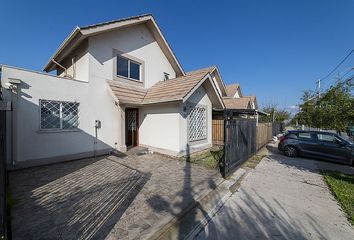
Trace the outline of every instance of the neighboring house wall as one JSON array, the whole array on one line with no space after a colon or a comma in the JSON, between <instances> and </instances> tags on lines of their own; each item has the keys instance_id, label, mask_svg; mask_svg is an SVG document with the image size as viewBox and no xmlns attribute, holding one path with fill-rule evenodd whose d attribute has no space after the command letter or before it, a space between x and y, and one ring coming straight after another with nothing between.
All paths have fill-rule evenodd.
<instances>
[{"instance_id":1,"label":"neighboring house wall","mask_svg":"<svg viewBox=\"0 0 354 240\"><path fill-rule=\"evenodd\" d=\"M148 106L141 107L139 110L139 144L144 146L153 147L152 149L159 150L167 154L174 155L178 155L180 148L179 144L180 138L180 105L177 101L176 103L171 103L155 104Z\"/></svg>"},{"instance_id":2,"label":"neighboring house wall","mask_svg":"<svg viewBox=\"0 0 354 240\"><path fill-rule=\"evenodd\" d=\"M89 38L88 50L90 57L89 76L90 74L90 81L92 77L105 81L114 79L115 59L114 53L116 50L140 60L144 62L144 72L145 88L149 88L157 82L163 80L164 72L168 73L171 78L175 78L176 74L171 65L154 38L144 23L128 28L120 29L95 36ZM131 80L130 82L136 85L136 81Z\"/></svg>"},{"instance_id":3,"label":"neighboring house wall","mask_svg":"<svg viewBox=\"0 0 354 240\"><path fill-rule=\"evenodd\" d=\"M119 149L120 145L120 129L121 119L120 108L115 103L108 90L108 85L104 83L96 84L82 82L14 68L2 66L2 83L4 84L9 81L9 78L19 79L23 82L19 85L18 94L11 94L11 90L4 90L3 95L6 100L12 100L14 105L13 118L13 126L14 136L12 141L14 150L13 153L13 160L24 166L29 165L33 165L53 162L58 160L62 161L87 156L92 156L96 147L97 153L106 153L113 148ZM79 102L79 126L77 130L67 130L45 131L40 131L40 114L39 99ZM95 120L101 120L102 126L98 131L98 144L95 146ZM25 162L32 162L31 164Z\"/></svg>"},{"instance_id":4,"label":"neighboring house wall","mask_svg":"<svg viewBox=\"0 0 354 240\"><path fill-rule=\"evenodd\" d=\"M180 155L184 155L189 152L191 153L205 149L212 146L212 103L202 84L194 93L193 93L182 107L181 110L181 121L180 126L181 130L180 147ZM207 137L205 140L195 141L189 141L188 136L189 132L188 127L188 118L191 111L195 106L199 106L206 107L207 111ZM186 112L183 112L185 108Z\"/></svg>"}]
</instances>

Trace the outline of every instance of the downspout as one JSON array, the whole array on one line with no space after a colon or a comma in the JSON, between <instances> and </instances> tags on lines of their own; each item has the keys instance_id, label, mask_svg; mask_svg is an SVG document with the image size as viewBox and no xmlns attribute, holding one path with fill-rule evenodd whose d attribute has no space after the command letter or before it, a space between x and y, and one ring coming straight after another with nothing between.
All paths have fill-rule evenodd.
<instances>
[{"instance_id":1,"label":"downspout","mask_svg":"<svg viewBox=\"0 0 354 240\"><path fill-rule=\"evenodd\" d=\"M64 69L65 76L63 77L68 77L72 78L73 77L67 74L67 68L66 68L60 64L56 61L55 62L54 58L52 58L51 61L55 64L63 69Z\"/></svg>"},{"instance_id":2,"label":"downspout","mask_svg":"<svg viewBox=\"0 0 354 240\"><path fill-rule=\"evenodd\" d=\"M12 167L15 167L16 163L14 156L15 156L15 150L16 152L16 158L18 158L17 152L18 150L17 145L18 147L17 137L18 117L18 86L21 82L21 80L19 79L15 79L9 78L9 90L11 90L11 100L12 104L11 115L11 143L12 141L11 148L11 161ZM15 131L14 127L15 129L16 127L16 133Z\"/></svg>"}]
</instances>

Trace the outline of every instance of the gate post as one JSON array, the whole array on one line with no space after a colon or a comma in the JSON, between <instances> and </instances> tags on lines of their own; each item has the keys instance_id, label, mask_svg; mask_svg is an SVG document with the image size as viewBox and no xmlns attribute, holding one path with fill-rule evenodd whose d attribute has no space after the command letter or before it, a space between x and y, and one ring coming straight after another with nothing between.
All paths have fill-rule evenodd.
<instances>
[{"instance_id":1,"label":"gate post","mask_svg":"<svg viewBox=\"0 0 354 240\"><path fill-rule=\"evenodd\" d=\"M229 134L230 134L229 130L230 126L230 119L232 119L233 113L232 111L228 111L226 108L223 113L224 121L224 130L223 128L224 134L224 143L223 150L224 154L223 155L221 169L220 167L221 173L223 178L225 178L227 174L227 171L229 163L227 160L229 158L228 153L229 152L228 150L230 146L229 140L230 138Z\"/></svg>"}]
</instances>

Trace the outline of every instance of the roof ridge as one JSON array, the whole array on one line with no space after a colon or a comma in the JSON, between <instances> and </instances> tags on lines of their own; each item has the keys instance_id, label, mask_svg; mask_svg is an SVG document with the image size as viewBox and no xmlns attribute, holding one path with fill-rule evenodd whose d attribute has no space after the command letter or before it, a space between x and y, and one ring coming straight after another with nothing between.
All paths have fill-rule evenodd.
<instances>
[{"instance_id":1,"label":"roof ridge","mask_svg":"<svg viewBox=\"0 0 354 240\"><path fill-rule=\"evenodd\" d=\"M201 79L200 77L200 80L194 84L194 85L183 97L183 98L187 96L191 91L192 93L192 89L193 91L195 87L199 85L199 84L209 73L208 71L206 74L205 73Z\"/></svg>"},{"instance_id":2,"label":"roof ridge","mask_svg":"<svg viewBox=\"0 0 354 240\"><path fill-rule=\"evenodd\" d=\"M207 70L216 68L216 65L212 65L210 66L194 70L187 72L186 71L186 75L188 75L192 74L196 72L199 72Z\"/></svg>"},{"instance_id":3,"label":"roof ridge","mask_svg":"<svg viewBox=\"0 0 354 240\"><path fill-rule=\"evenodd\" d=\"M86 29L94 27L102 26L103 25L115 23L123 21L131 20L133 19L140 18L148 16L154 17L153 16L151 13L148 13L146 14L139 15L127 17L114 20L103 22L95 24L85 25L87 26L78 27L81 29Z\"/></svg>"}]
</instances>

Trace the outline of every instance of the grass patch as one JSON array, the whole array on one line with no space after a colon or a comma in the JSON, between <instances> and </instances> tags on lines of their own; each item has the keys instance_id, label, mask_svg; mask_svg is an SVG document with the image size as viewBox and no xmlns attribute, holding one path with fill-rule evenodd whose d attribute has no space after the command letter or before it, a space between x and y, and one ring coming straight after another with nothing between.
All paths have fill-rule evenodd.
<instances>
[{"instance_id":1,"label":"grass patch","mask_svg":"<svg viewBox=\"0 0 354 240\"><path fill-rule=\"evenodd\" d=\"M219 169L219 168L223 154L223 149L221 148L214 148L210 150L209 150L199 153L193 154L187 159L185 159L189 162L201 165L207 168L214 169Z\"/></svg>"},{"instance_id":2,"label":"grass patch","mask_svg":"<svg viewBox=\"0 0 354 240\"><path fill-rule=\"evenodd\" d=\"M254 169L265 156L268 156L265 154L257 154L253 156L241 165L241 167L245 167L252 168Z\"/></svg>"},{"instance_id":3,"label":"grass patch","mask_svg":"<svg viewBox=\"0 0 354 240\"><path fill-rule=\"evenodd\" d=\"M321 171L322 175L324 176L325 180L333 194L337 200L340 204L342 208L347 215L348 218L352 225L354 225L354 175L350 175L342 173L331 171Z\"/></svg>"}]
</instances>

